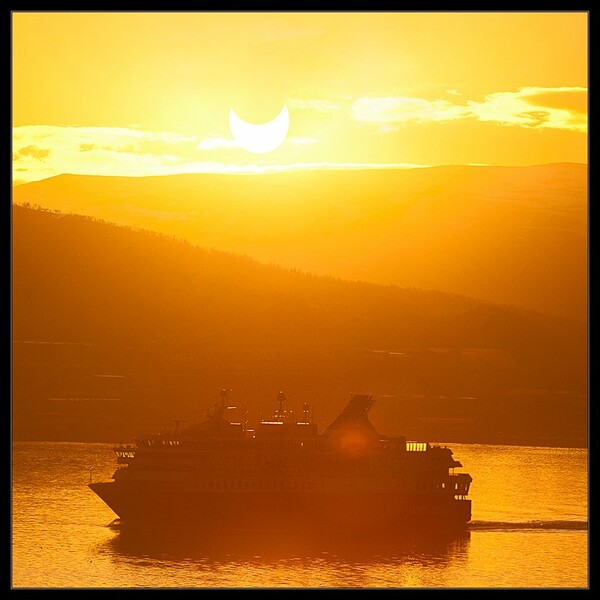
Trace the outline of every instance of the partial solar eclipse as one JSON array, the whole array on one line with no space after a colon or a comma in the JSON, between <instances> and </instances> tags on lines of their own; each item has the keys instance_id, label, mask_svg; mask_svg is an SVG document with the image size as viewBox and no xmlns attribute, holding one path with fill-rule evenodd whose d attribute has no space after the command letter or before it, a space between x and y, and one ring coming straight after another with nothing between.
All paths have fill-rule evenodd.
<instances>
[{"instance_id":1,"label":"partial solar eclipse","mask_svg":"<svg viewBox=\"0 0 600 600\"><path fill-rule=\"evenodd\" d=\"M272 120L268 122L260 124L255 124L249 123L243 120L235 113L234 108L230 109L229 118L229 124L230 130L234 139L238 145L247 151L254 153L267 153L277 148L283 141L287 134L289 126L289 113L286 105L284 105L280 113Z\"/></svg>"}]
</instances>

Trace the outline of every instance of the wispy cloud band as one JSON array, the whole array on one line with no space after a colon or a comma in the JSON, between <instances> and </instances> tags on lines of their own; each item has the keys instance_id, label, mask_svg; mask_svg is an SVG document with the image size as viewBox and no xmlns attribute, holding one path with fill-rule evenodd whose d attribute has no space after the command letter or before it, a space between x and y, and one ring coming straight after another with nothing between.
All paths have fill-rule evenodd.
<instances>
[{"instance_id":1,"label":"wispy cloud band","mask_svg":"<svg viewBox=\"0 0 600 600\"><path fill-rule=\"evenodd\" d=\"M246 154L232 138L216 135L203 136L175 131L149 131L137 126L114 127L22 126L13 129L13 182L31 181L64 173L137 176L192 172L262 172L295 168L366 168L421 166L398 161L398 156L390 155L390 162L381 162L387 155L365 152L361 142L368 142L370 137L360 138L360 124L371 126L383 134L396 131L406 124L429 124L470 120L536 130L560 130L579 133L587 133L587 87L535 87L531 86L512 92L495 92L487 95L480 101L470 100L458 90L448 89L444 98L430 99L414 96L350 97L290 99L289 103L293 111L310 115L312 136L287 137L277 158L283 164L275 165L272 156L258 162ZM336 148L334 136L351 130L355 140L356 152L342 152L345 161L336 162L323 153L329 148ZM311 149L322 141L316 154ZM364 158L374 158L373 163L364 162Z\"/></svg>"},{"instance_id":2,"label":"wispy cloud band","mask_svg":"<svg viewBox=\"0 0 600 600\"><path fill-rule=\"evenodd\" d=\"M268 165L258 166L245 164L246 154L233 139L220 136L197 136L167 131L149 131L135 128L36 126L22 126L13 129L13 180L18 183L50 177L61 173L138 176L190 172L259 172L261 167L267 169ZM286 139L285 144L290 148L316 143L316 138L292 136Z\"/></svg>"},{"instance_id":3,"label":"wispy cloud band","mask_svg":"<svg viewBox=\"0 0 600 600\"><path fill-rule=\"evenodd\" d=\"M386 97L362 97L355 100L351 106L351 113L355 121L378 124L382 131L390 131L405 123L421 123L450 121L460 119L476 119L483 122L493 122L505 125L513 125L530 128L570 130L583 133L587 132L587 88L579 87L525 87L516 92L498 92L487 95L482 102L468 100L462 104L443 99L430 100L416 97L390 96Z\"/></svg>"}]
</instances>

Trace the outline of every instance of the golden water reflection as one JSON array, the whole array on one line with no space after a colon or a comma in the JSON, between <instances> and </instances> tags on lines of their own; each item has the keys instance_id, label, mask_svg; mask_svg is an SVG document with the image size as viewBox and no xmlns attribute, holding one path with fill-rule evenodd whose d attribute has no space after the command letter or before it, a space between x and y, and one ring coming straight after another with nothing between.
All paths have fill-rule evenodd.
<instances>
[{"instance_id":1,"label":"golden water reflection","mask_svg":"<svg viewBox=\"0 0 600 600\"><path fill-rule=\"evenodd\" d=\"M441 572L467 560L471 533L399 534L358 535L349 532L329 535L304 532L267 532L251 531L221 532L217 534L172 530L161 532L126 528L122 526L117 528L113 537L98 548L100 554L108 554L115 563L126 563L130 566L160 567L164 576L165 568L185 572L186 587L420 587L424 565ZM182 581L171 581L172 587L182 587ZM170 586L163 576L160 586Z\"/></svg>"}]
</instances>

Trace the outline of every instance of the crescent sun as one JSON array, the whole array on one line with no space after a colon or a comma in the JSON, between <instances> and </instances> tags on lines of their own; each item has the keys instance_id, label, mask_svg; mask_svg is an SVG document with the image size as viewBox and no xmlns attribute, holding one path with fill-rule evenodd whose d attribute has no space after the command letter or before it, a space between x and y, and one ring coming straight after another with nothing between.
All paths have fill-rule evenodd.
<instances>
[{"instance_id":1,"label":"crescent sun","mask_svg":"<svg viewBox=\"0 0 600 600\"><path fill-rule=\"evenodd\" d=\"M289 126L289 113L286 105L284 105L281 111L273 120L260 124L255 124L249 123L241 119L235 112L233 108L230 109L229 118L229 124L230 130L234 139L239 146L248 151L254 153L264 153L269 152L277 148L283 141L287 134Z\"/></svg>"}]
</instances>

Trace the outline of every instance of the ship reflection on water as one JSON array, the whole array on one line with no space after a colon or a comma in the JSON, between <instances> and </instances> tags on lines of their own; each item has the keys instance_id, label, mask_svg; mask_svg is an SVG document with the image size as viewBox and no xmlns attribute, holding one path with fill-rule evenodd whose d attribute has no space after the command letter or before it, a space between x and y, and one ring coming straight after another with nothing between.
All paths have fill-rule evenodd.
<instances>
[{"instance_id":1,"label":"ship reflection on water","mask_svg":"<svg viewBox=\"0 0 600 600\"><path fill-rule=\"evenodd\" d=\"M470 541L470 532L466 530L457 532L379 532L375 535L355 532L276 531L247 530L208 532L180 528L162 529L131 527L116 523L110 527L115 530L115 534L99 551L109 553L114 559L159 561L185 564L196 563L208 565L227 564L262 566L284 564L288 561L301 560L313 565L320 564L323 569L333 568L334 572L339 564L348 565L374 566L380 564L401 566L417 562L443 567L467 557ZM297 581L296 585L310 585L310 583Z\"/></svg>"}]
</instances>

